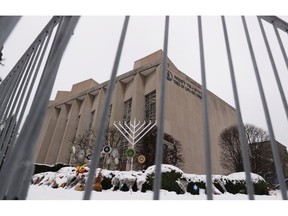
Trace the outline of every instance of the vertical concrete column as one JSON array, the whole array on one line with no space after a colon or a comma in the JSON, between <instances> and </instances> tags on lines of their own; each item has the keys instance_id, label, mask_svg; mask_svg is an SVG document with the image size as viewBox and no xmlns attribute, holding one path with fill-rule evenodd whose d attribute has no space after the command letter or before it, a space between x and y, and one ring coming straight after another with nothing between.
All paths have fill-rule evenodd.
<instances>
[{"instance_id":1,"label":"vertical concrete column","mask_svg":"<svg viewBox=\"0 0 288 216\"><path fill-rule=\"evenodd\" d=\"M76 99L74 99L72 103L71 107L67 120L67 122L60 148L57 159L57 162L68 163L69 163L70 159L70 152L71 144L74 140L76 136L76 133L78 126L79 119L78 116L81 105L81 101Z\"/></svg>"},{"instance_id":2,"label":"vertical concrete column","mask_svg":"<svg viewBox=\"0 0 288 216\"><path fill-rule=\"evenodd\" d=\"M46 158L45 163L52 164L56 162L57 162L57 156L60 148L67 122L67 117L70 109L70 105L66 104L61 105L61 109L55 128L50 144L49 149L48 149Z\"/></svg>"},{"instance_id":3,"label":"vertical concrete column","mask_svg":"<svg viewBox=\"0 0 288 216\"><path fill-rule=\"evenodd\" d=\"M114 121L117 122L122 121L123 117L124 107L124 96L125 84L120 81L118 81L115 86L111 103L112 105L111 115L110 118L109 127L113 126Z\"/></svg>"},{"instance_id":4,"label":"vertical concrete column","mask_svg":"<svg viewBox=\"0 0 288 216\"><path fill-rule=\"evenodd\" d=\"M51 141L57 122L60 113L60 109L53 106L52 106L50 107L49 107L44 121L39 139L36 151L34 157L37 163L45 163L45 158L50 147Z\"/></svg>"},{"instance_id":5,"label":"vertical concrete column","mask_svg":"<svg viewBox=\"0 0 288 216\"><path fill-rule=\"evenodd\" d=\"M92 107L92 110L95 110L94 119L92 124L92 128L95 133L97 133L98 128L97 127L99 122L101 118L102 111L105 98L106 92L107 91L103 88L102 87L99 91L99 93L97 94Z\"/></svg>"},{"instance_id":6,"label":"vertical concrete column","mask_svg":"<svg viewBox=\"0 0 288 216\"><path fill-rule=\"evenodd\" d=\"M85 97L79 113L80 119L79 118L78 128L76 133L76 137L77 136L81 134L87 130L89 129L89 124L91 116L92 107L94 99L94 96L89 94L88 93Z\"/></svg>"},{"instance_id":7,"label":"vertical concrete column","mask_svg":"<svg viewBox=\"0 0 288 216\"><path fill-rule=\"evenodd\" d=\"M143 122L145 118L145 99L144 90L145 78L139 73L135 75L133 83L133 88L134 88L132 100L131 119L133 122L134 120L135 117L137 121L139 121Z\"/></svg>"}]
</instances>

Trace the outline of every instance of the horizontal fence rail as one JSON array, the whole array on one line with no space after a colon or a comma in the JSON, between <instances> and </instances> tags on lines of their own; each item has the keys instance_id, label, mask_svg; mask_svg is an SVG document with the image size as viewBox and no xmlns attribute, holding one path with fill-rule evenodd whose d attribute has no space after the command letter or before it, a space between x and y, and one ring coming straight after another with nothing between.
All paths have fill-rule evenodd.
<instances>
[{"instance_id":1,"label":"horizontal fence rail","mask_svg":"<svg viewBox=\"0 0 288 216\"><path fill-rule=\"evenodd\" d=\"M52 89L63 54L78 21L80 17L72 16L54 16L43 29L31 45L15 65L11 71L0 84L0 177L1 181L0 188L0 199L26 199L33 171L33 156ZM99 164L100 155L107 121L110 103L123 48L130 17L126 16L123 24L107 91L103 105L101 119L97 124L99 129L94 145L94 149L83 200L90 200L96 168ZM237 84L235 66L233 59L233 50L230 44L229 30L227 26L225 16L220 16L223 32L227 61L230 74L237 119L237 125L240 137L241 151L245 173L248 199L253 200L255 191L252 180L248 149L248 144L243 121ZM206 173L206 186L207 200L213 200L212 164L211 157L209 106L207 99L207 95L205 51L205 33L202 26L202 16L197 16L197 25L202 86L203 127ZM245 17L241 15L241 21L249 52L249 58L253 67L268 129L276 172L283 200L287 200L287 190L278 147L275 137L268 105L257 62L248 26ZM155 162L154 194L153 199L160 200L161 178L161 166L163 158L164 116L165 111L166 77L168 67L169 27L170 16L165 16L163 56L161 67L160 99L157 140ZM288 107L285 92L263 24L263 20L272 25L285 63L288 70L288 61L282 38L279 33L281 31L288 32L288 23L275 16L258 16L257 19L262 36L273 71L275 79L288 121ZM20 17L0 17L0 28L4 22L6 27L0 29L0 49ZM28 105L31 100L31 106Z\"/></svg>"}]
</instances>

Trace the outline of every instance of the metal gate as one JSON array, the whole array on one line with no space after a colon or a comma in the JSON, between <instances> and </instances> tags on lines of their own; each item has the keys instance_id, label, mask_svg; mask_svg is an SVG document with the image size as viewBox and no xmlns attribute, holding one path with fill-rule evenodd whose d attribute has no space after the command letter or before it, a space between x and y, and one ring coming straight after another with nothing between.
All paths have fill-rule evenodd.
<instances>
[{"instance_id":1,"label":"metal gate","mask_svg":"<svg viewBox=\"0 0 288 216\"><path fill-rule=\"evenodd\" d=\"M49 99L63 53L77 23L79 17L56 16L51 19L0 85L0 177L1 181L0 190L0 199L25 199L28 191L33 170L33 155ZM221 19L232 85L240 137L242 158L244 162L248 196L250 200L254 200L254 192L251 174L247 145L238 92L227 27L225 17L222 15ZM266 98L259 71L249 31L247 25L246 18L242 16L242 22L250 54L250 59L253 65L256 79L268 128L277 175L279 181L282 198L287 201L287 191L284 180L278 146L276 142ZM169 23L170 17L166 15L165 20L163 47L164 54L162 62L161 90L160 95L160 115L157 121L159 129L157 139L155 180L154 181L154 200L158 200L161 186L161 166L163 146L165 100L167 61L169 29ZM204 44L202 25L202 16L197 17L202 86L205 151L207 200L213 199L212 187L211 156L206 78ZM107 121L109 107L126 34L130 17L126 16L123 25L111 75L104 104L102 116L99 122L99 127L90 169L95 171L99 162L102 142L104 138L104 125ZM288 23L275 16L258 16L257 18L273 70L285 112L288 120L288 110L287 101L270 46L262 22L269 22L273 27L285 62L288 69L288 58L278 31L288 32ZM20 17L0 17L0 47L1 47L18 21ZM94 173L90 172L87 181L83 200L90 199L93 181ZM32 100L32 106L27 106L28 100ZM28 115L24 117L24 113L28 111ZM37 83L37 76L41 77Z\"/></svg>"}]
</instances>

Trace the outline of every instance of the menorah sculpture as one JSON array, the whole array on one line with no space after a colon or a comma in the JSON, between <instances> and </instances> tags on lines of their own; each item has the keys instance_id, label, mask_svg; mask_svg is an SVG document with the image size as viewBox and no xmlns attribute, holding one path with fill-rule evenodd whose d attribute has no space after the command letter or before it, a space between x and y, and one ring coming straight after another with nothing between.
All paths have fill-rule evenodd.
<instances>
[{"instance_id":1,"label":"menorah sculpture","mask_svg":"<svg viewBox=\"0 0 288 216\"><path fill-rule=\"evenodd\" d=\"M114 125L120 132L131 145L131 150L132 148L134 151L134 146L153 128L156 124L156 120L153 124L150 120L148 124L146 124L146 121L141 125L139 120L137 124L136 122L136 118L135 118L133 123L130 121L128 126L127 122L124 122L124 127L123 124L119 121L118 125L120 126L119 128L115 122L114 121ZM135 155L133 153L131 156L131 172L133 169L133 159Z\"/></svg>"}]
</instances>

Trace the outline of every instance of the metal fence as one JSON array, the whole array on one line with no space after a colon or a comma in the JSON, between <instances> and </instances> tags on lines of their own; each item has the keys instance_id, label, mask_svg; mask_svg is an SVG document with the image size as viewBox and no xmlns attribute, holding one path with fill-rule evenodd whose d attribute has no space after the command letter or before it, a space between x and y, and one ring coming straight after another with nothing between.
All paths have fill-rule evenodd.
<instances>
[{"instance_id":1,"label":"metal fence","mask_svg":"<svg viewBox=\"0 0 288 216\"><path fill-rule=\"evenodd\" d=\"M52 89L64 50L80 17L62 17L56 16L51 19L0 85L0 177L1 181L0 188L0 199L26 199L33 171L33 155ZM225 17L221 18L231 79L236 110L238 127L240 136L241 149L247 184L248 199L254 200L254 192L251 174L247 143L241 111L235 74ZM282 198L287 201L287 192L282 169L278 146L276 142L266 98L245 17L241 16L242 22L258 86L268 128L277 175L279 181ZM157 121L159 129L157 139L155 180L154 178L154 200L158 200L161 186L161 166L163 147L165 96L165 80L167 68L167 62L169 27L169 16L165 16L165 22L163 52L164 50L162 69L160 105L159 117ZM203 33L202 28L202 17L198 15L199 50L202 82L203 110L205 150L207 200L213 199L212 186L211 157L206 77ZM94 170L98 167L101 149L101 144L104 139L104 125L108 117L108 112L126 34L130 17L126 16L123 25L105 100L101 119L98 123L98 131L90 169ZM275 16L257 16L258 21L273 70L284 108L288 119L288 106L283 88L263 25L263 21L270 23L273 27L285 62L288 69L288 60L279 31L288 32L288 24ZM1 47L18 21L20 17L0 17L0 47ZM89 172L83 199L90 199L95 172ZM32 106L27 106L28 100L32 100ZM28 115L24 119L24 113L28 111ZM40 80L36 81L37 76L41 76ZM32 94L34 88L36 92Z\"/></svg>"}]
</instances>

